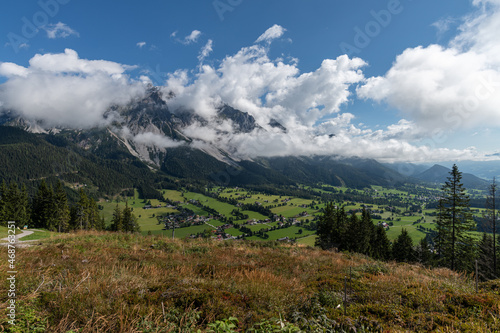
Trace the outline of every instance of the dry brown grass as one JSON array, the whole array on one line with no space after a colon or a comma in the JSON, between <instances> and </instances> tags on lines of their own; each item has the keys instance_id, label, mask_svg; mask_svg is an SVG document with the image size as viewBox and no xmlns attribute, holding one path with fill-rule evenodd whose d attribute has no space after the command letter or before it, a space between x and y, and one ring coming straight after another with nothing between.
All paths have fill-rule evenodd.
<instances>
[{"instance_id":1,"label":"dry brown grass","mask_svg":"<svg viewBox=\"0 0 500 333\"><path fill-rule=\"evenodd\" d=\"M261 321L281 316L303 328L334 326L338 328L371 327L371 331L485 331L500 330L500 297L497 291L484 289L476 295L470 277L444 269L429 269L416 265L377 262L362 256L322 251L301 246L271 243L220 242L171 240L160 237L91 232L68 235L46 241L43 245L17 251L18 332L35 331L36 326L51 332L189 332L196 329L204 330L209 323L234 316L239 319L239 329L244 330ZM352 276L348 296L347 317L341 307L345 280L351 270ZM0 292L3 312L7 299L6 285L2 284ZM7 262L2 260L0 278L6 280ZM4 319L2 323L3 329L12 329Z\"/></svg>"}]
</instances>

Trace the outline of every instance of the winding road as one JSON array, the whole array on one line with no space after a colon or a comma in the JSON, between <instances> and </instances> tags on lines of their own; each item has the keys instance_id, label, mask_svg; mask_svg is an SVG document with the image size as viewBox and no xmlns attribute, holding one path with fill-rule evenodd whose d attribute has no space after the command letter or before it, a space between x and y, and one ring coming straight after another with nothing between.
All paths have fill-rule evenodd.
<instances>
[{"instance_id":1,"label":"winding road","mask_svg":"<svg viewBox=\"0 0 500 333\"><path fill-rule=\"evenodd\" d=\"M32 242L37 241L39 240L31 240L25 241L19 240L23 237L33 234L35 230L32 230L34 231L28 230L22 230L22 233L18 234L16 234L16 241L15 243L17 247L28 247L31 245L28 243ZM5 241L5 243L0 243L0 246L6 246L11 243L8 242L9 238L7 237L0 239L0 241ZM36 231L40 231L38 230L36 230Z\"/></svg>"}]
</instances>

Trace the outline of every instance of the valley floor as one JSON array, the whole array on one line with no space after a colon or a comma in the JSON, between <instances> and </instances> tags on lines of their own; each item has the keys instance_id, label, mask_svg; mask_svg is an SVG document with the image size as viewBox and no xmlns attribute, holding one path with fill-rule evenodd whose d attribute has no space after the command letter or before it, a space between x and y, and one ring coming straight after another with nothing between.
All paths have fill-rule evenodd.
<instances>
[{"instance_id":1,"label":"valley floor","mask_svg":"<svg viewBox=\"0 0 500 333\"><path fill-rule=\"evenodd\" d=\"M169 205L154 199L140 199L137 190L134 197L120 197L116 200L100 202L103 216L109 225L116 205L124 208L127 201L137 218L143 234L163 235L172 238L172 227L160 222L159 217L178 213L180 209L189 209L195 215L207 217L211 215L206 208L212 209L226 219L225 223L211 217L209 222L175 229L175 238L183 238L208 232L226 237L243 237L250 240L276 240L285 238L309 245L314 245L315 230L312 222L325 206L325 198L356 197L366 199L350 200L337 199L336 204L345 206L347 212L360 212L363 207L371 211L374 223L385 223L389 240L396 239L404 227L416 244L435 229L435 209L427 206L440 194L439 189L414 186L397 190L374 186L360 190L319 185L315 187L303 187L313 198L307 199L290 195L271 195L242 188L213 188L205 194L183 190L162 190L164 198L174 203ZM275 216L270 217L254 211L241 209L241 205L258 205L269 209ZM483 209L473 208L473 213L477 216L481 216ZM482 197L482 193L471 193L476 197ZM245 218L234 214L238 210ZM221 229L222 225L230 225L230 227ZM215 195L219 198L212 197L207 194ZM233 199L237 204L229 203ZM247 228L242 230L242 226Z\"/></svg>"}]
</instances>

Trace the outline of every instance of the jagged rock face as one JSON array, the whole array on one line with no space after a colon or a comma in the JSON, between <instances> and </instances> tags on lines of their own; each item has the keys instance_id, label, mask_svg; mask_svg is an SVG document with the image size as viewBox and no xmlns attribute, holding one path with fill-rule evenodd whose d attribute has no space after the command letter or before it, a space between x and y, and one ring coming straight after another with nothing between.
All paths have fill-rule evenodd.
<instances>
[{"instance_id":1,"label":"jagged rock face","mask_svg":"<svg viewBox=\"0 0 500 333\"><path fill-rule=\"evenodd\" d=\"M225 104L218 112L219 117L222 119L230 119L233 123L236 132L247 133L251 132L257 128L261 128L255 121L254 117L245 112L242 112L231 107Z\"/></svg>"},{"instance_id":2,"label":"jagged rock face","mask_svg":"<svg viewBox=\"0 0 500 333\"><path fill-rule=\"evenodd\" d=\"M201 117L192 110L179 108L172 111L167 102L173 95L164 96L158 87L150 86L144 98L133 101L127 105L121 106L113 106L104 114L104 118L113 119L112 123L106 128L96 128L89 130L81 130L58 128L47 129L41 122L30 122L18 117L14 118L8 113L4 113L0 118L0 123L18 127L34 133L56 133L63 131L66 137L86 150L97 151L104 140L103 137L108 136L123 148L127 150L132 154L152 166L161 167L167 152L166 148L138 142L134 139L138 134L151 133L155 135L168 137L175 141L189 143L194 140L183 133L183 129L194 124L201 127L210 125L208 120ZM263 130L252 115L238 110L228 105L222 105L218 109L215 117L209 120L219 124L229 120L233 133L250 133L257 129ZM229 165L234 165L239 159L231 157L231 153L207 143L197 146L203 152ZM278 122L273 120L269 126L280 128L285 133L286 129Z\"/></svg>"},{"instance_id":3,"label":"jagged rock face","mask_svg":"<svg viewBox=\"0 0 500 333\"><path fill-rule=\"evenodd\" d=\"M286 128L280 123L276 120L275 119L271 119L269 123L269 124L271 127L280 129L283 133L287 133L287 128Z\"/></svg>"}]
</instances>

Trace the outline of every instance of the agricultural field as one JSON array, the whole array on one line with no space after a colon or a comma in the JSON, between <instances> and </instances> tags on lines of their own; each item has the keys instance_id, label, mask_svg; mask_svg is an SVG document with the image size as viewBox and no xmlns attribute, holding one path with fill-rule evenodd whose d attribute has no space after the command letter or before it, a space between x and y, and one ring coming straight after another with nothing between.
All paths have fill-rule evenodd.
<instances>
[{"instance_id":1,"label":"agricultural field","mask_svg":"<svg viewBox=\"0 0 500 333\"><path fill-rule=\"evenodd\" d=\"M97 204L102 208L101 213L105 220L107 226L111 224L113 213L117 205L122 209L127 205L132 208L132 211L138 220L138 224L140 225L142 234L147 234L149 231L153 234L160 234L163 228L163 224L158 224L157 216L170 213L177 212L177 210L172 208L167 208L165 203L161 203L160 201L155 199L147 200L140 199L136 189L134 197L129 197L112 200L102 200ZM152 207L161 206L161 208L145 209L144 208L149 200Z\"/></svg>"},{"instance_id":2,"label":"agricultural field","mask_svg":"<svg viewBox=\"0 0 500 333\"><path fill-rule=\"evenodd\" d=\"M415 187L405 191L401 189L390 189L379 186L374 186L360 190L341 187L332 188L319 185L315 187L302 187L318 194L317 200L281 195L271 195L241 188L226 188L218 187L212 188L204 194L189 191L163 190L164 198L176 203L176 208L167 208L165 202L140 199L136 190L134 196L111 201L101 201L102 212L107 224L109 224L116 206L125 207L125 201L132 208L143 234L159 234L171 236L173 230L165 230L163 223L159 224L156 217L177 212L181 209L189 209L194 215L209 217L215 210L221 217L217 219L211 219L203 225L193 225L175 230L175 238L183 238L202 233L226 234L232 237L243 237L250 240L275 240L286 237L307 245L314 245L315 231L305 229L303 225L312 222L322 211L326 203L319 195L330 195L334 192L348 195L352 194L379 200L378 204L368 203L351 200L341 202L335 201L335 205L342 205L349 214L355 211L358 216L364 207L374 210L372 216L375 224L384 222L388 224L387 235L390 240L396 239L403 229L407 230L415 244L436 228L435 222L434 209L426 209L426 204L439 193L435 188ZM270 210L272 216L267 216L255 211L241 210L240 205L259 205ZM379 204L385 201L390 202L400 202L399 206L393 206L392 211L387 211L388 204ZM475 216L481 216L484 210L473 208L472 211ZM237 211L247 217L242 219L233 214ZM160 208L143 209L146 204ZM273 216L283 220L285 225L274 220ZM223 229L225 224L231 224L235 227ZM239 229L245 227L246 233ZM473 195L480 195L475 191ZM263 233L267 234L264 238Z\"/></svg>"}]
</instances>

